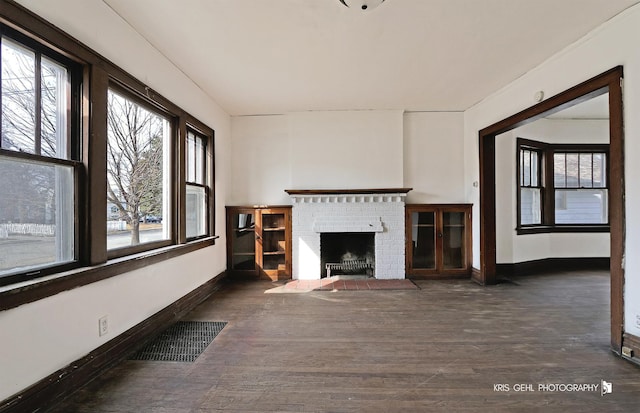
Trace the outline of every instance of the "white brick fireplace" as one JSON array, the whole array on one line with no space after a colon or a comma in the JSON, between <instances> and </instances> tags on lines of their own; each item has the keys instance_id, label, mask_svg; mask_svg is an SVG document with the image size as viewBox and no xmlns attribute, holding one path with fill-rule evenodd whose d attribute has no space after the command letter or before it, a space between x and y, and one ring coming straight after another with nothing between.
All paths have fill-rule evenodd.
<instances>
[{"instance_id":1,"label":"white brick fireplace","mask_svg":"<svg viewBox=\"0 0 640 413\"><path fill-rule=\"evenodd\" d=\"M410 188L396 189L338 190L287 190L292 200L292 241L293 279L306 280L321 279L321 233L374 233L375 253L374 277L380 279L405 279L405 219L404 215L405 197Z\"/></svg>"}]
</instances>

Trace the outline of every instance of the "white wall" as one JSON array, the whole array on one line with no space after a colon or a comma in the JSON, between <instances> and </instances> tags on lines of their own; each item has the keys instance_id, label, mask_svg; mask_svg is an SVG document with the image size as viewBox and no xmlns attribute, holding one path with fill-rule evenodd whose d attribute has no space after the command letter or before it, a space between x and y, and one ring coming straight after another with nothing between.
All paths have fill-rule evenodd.
<instances>
[{"instance_id":1,"label":"white wall","mask_svg":"<svg viewBox=\"0 0 640 413\"><path fill-rule=\"evenodd\" d=\"M640 162L632 161L640 158L640 118L635 114L640 113L640 53L638 53L637 40L640 36L640 5L636 5L606 23L555 56L513 82L505 88L484 100L465 112L465 176L468 201L475 203L474 216L478 216L479 190L469 188L471 183L479 179L479 164L478 131L534 104L533 96L536 91L543 90L546 96L552 96L618 65L623 65L625 75L624 94L625 148L625 175L627 179L625 191L626 225L626 246L624 303L625 311L625 331L640 336L640 326L638 320L640 316L640 255L632 253L640 248L640 187L633 185L632 178L640 175ZM473 243L479 245L479 219L473 222ZM479 268L479 249L474 247L473 266Z\"/></svg>"},{"instance_id":2,"label":"white wall","mask_svg":"<svg viewBox=\"0 0 640 413\"><path fill-rule=\"evenodd\" d=\"M362 188L411 187L406 201L413 203L464 203L463 130L463 114L459 112L415 112L402 114L398 111L333 111L329 112L311 112L269 116L232 117L232 191L229 198L230 204L290 204L290 199L283 189Z\"/></svg>"},{"instance_id":3,"label":"white wall","mask_svg":"<svg viewBox=\"0 0 640 413\"><path fill-rule=\"evenodd\" d=\"M516 263L548 258L608 257L610 253L610 233L554 233L518 235L515 230L517 223L516 168L516 137L550 143L609 143L609 120L555 120L541 119L503 134L496 137L496 199L500 201L496 203L496 253L497 263Z\"/></svg>"},{"instance_id":4,"label":"white wall","mask_svg":"<svg viewBox=\"0 0 640 413\"><path fill-rule=\"evenodd\" d=\"M412 112L404 114L404 186L414 188L408 194L407 203L460 203L465 201L464 184L464 133L463 112Z\"/></svg>"},{"instance_id":5,"label":"white wall","mask_svg":"<svg viewBox=\"0 0 640 413\"><path fill-rule=\"evenodd\" d=\"M386 188L401 187L403 182L403 169L402 132L403 124L402 111L330 111L328 112L310 112L294 113L290 115L291 161L291 184L294 189L305 189Z\"/></svg>"},{"instance_id":6,"label":"white wall","mask_svg":"<svg viewBox=\"0 0 640 413\"><path fill-rule=\"evenodd\" d=\"M289 130L289 118L283 114L273 116L256 116L232 117L231 126L231 166L232 190L229 194L228 205L254 205L258 204L281 205L290 205L290 198L283 190L291 188L291 153Z\"/></svg>"},{"instance_id":7,"label":"white wall","mask_svg":"<svg viewBox=\"0 0 640 413\"><path fill-rule=\"evenodd\" d=\"M19 2L82 41L87 41L89 46L192 114L215 130L216 160L216 228L222 238L213 246L135 271L82 287L13 309L0 312L0 329L3 333L0 361L0 401L7 398L81 357L190 292L224 270L226 266L224 230L225 225L224 208L229 180L230 130L230 117L209 97L126 24L100 0L86 0L80 8L78 3L61 0L50 2L26 0ZM109 334L98 337L98 318L109 315Z\"/></svg>"}]
</instances>

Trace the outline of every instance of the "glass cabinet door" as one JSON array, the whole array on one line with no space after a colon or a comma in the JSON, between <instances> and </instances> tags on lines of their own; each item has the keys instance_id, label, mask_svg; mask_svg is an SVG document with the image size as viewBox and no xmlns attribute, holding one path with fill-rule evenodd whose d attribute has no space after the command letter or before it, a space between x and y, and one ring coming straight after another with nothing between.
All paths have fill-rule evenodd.
<instances>
[{"instance_id":1,"label":"glass cabinet door","mask_svg":"<svg viewBox=\"0 0 640 413\"><path fill-rule=\"evenodd\" d=\"M460 269L465 267L465 212L457 211L446 212L445 210L442 214L442 251L443 269Z\"/></svg>"},{"instance_id":2,"label":"glass cabinet door","mask_svg":"<svg viewBox=\"0 0 640 413\"><path fill-rule=\"evenodd\" d=\"M435 211L429 211L427 212L411 212L411 235L412 257L412 269L436 269L436 228Z\"/></svg>"},{"instance_id":3,"label":"glass cabinet door","mask_svg":"<svg viewBox=\"0 0 640 413\"><path fill-rule=\"evenodd\" d=\"M286 218L284 213L278 212L262 211L261 216L262 231L262 236L260 240L262 247L262 270L268 270L285 271L286 267Z\"/></svg>"},{"instance_id":4,"label":"glass cabinet door","mask_svg":"<svg viewBox=\"0 0 640 413\"><path fill-rule=\"evenodd\" d=\"M239 271L256 271L255 234L255 217L253 213L237 213L232 216L232 231L231 235L232 239L232 263L231 261L232 270Z\"/></svg>"}]
</instances>

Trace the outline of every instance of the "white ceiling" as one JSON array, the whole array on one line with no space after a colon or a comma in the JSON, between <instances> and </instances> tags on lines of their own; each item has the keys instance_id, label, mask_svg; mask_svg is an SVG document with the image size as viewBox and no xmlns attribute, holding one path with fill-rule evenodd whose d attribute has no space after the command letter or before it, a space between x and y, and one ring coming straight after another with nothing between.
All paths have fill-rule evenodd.
<instances>
[{"instance_id":1,"label":"white ceiling","mask_svg":"<svg viewBox=\"0 0 640 413\"><path fill-rule=\"evenodd\" d=\"M640 0L387 0L376 9L365 11L345 8L338 0L102 0L115 12L232 115L270 114L314 110L400 109L410 111L462 111L503 87L604 22Z\"/></svg>"},{"instance_id":2,"label":"white ceiling","mask_svg":"<svg viewBox=\"0 0 640 413\"><path fill-rule=\"evenodd\" d=\"M609 93L604 94L570 107L546 117L548 119L571 119L594 120L598 120L609 119Z\"/></svg>"}]
</instances>

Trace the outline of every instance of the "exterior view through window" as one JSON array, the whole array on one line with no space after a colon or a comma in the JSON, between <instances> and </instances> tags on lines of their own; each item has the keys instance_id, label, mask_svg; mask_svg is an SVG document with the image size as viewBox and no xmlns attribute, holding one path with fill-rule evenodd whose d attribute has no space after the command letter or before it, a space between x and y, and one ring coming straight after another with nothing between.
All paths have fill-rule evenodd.
<instances>
[{"instance_id":1,"label":"exterior view through window","mask_svg":"<svg viewBox=\"0 0 640 413\"><path fill-rule=\"evenodd\" d=\"M608 224L608 195L606 173L606 153L591 152L573 153L555 151L554 156L555 219L556 224Z\"/></svg>"},{"instance_id":2,"label":"exterior view through window","mask_svg":"<svg viewBox=\"0 0 640 413\"><path fill-rule=\"evenodd\" d=\"M206 176L206 139L190 130L187 132L186 151L187 158L186 165L187 169L186 184L186 234L187 238L195 238L208 235L207 215L208 207L208 189Z\"/></svg>"},{"instance_id":3,"label":"exterior view through window","mask_svg":"<svg viewBox=\"0 0 640 413\"><path fill-rule=\"evenodd\" d=\"M71 160L71 147L69 110L71 77L69 67L48 56L55 54L42 48L32 48L4 35L1 39L1 100L2 104L0 154L0 276L23 272L38 273L40 268L53 266L75 261L75 176L78 163Z\"/></svg>"},{"instance_id":4,"label":"exterior view through window","mask_svg":"<svg viewBox=\"0 0 640 413\"><path fill-rule=\"evenodd\" d=\"M171 176L169 162L171 129L169 120L121 93L110 89L108 95L107 158L107 246L108 250L123 248L170 239L169 205L170 199L169 193Z\"/></svg>"}]
</instances>

